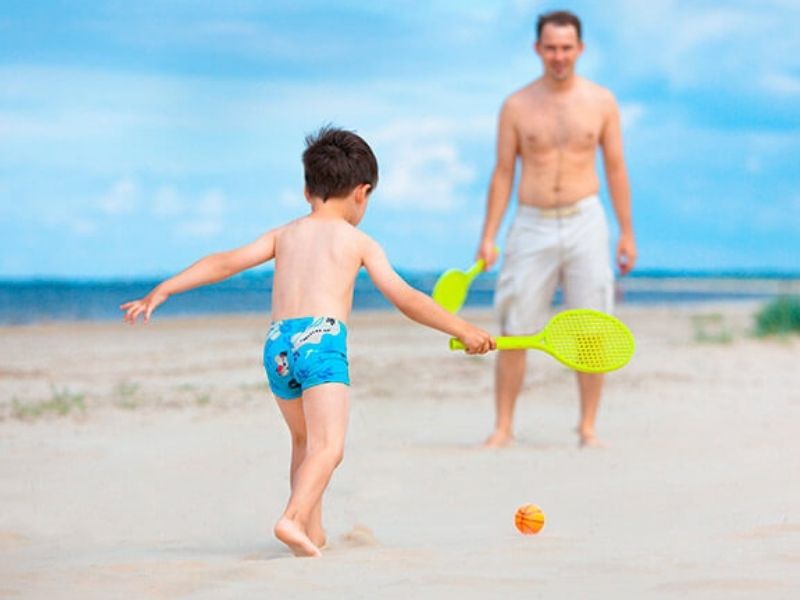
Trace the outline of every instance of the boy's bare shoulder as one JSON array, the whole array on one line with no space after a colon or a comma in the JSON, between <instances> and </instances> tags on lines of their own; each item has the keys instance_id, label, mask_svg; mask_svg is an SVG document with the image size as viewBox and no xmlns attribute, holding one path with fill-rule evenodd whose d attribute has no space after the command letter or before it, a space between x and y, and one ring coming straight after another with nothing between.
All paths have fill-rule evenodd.
<instances>
[{"instance_id":1,"label":"boy's bare shoulder","mask_svg":"<svg viewBox=\"0 0 800 600\"><path fill-rule=\"evenodd\" d=\"M354 226L350 225L352 238L354 242L362 253L366 253L380 247L378 243L368 234Z\"/></svg>"},{"instance_id":2,"label":"boy's bare shoulder","mask_svg":"<svg viewBox=\"0 0 800 600\"><path fill-rule=\"evenodd\" d=\"M297 227L302 219L303 218L298 218L277 226L265 232L265 235L272 234L279 237L286 232L291 230Z\"/></svg>"}]
</instances>

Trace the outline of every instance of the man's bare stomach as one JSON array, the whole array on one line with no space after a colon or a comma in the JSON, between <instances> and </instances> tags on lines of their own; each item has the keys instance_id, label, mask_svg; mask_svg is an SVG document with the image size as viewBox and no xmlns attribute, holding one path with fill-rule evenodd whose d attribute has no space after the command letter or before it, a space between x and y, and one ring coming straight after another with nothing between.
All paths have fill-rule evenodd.
<instances>
[{"instance_id":1,"label":"man's bare stomach","mask_svg":"<svg viewBox=\"0 0 800 600\"><path fill-rule=\"evenodd\" d=\"M519 203L539 208L549 208L572 205L586 197L599 193L600 183L594 169L568 170L561 172L557 170L537 170L533 172L529 169L527 174L523 165L523 170L517 192Z\"/></svg>"},{"instance_id":2,"label":"man's bare stomach","mask_svg":"<svg viewBox=\"0 0 800 600\"><path fill-rule=\"evenodd\" d=\"M518 194L518 200L520 204L543 209L549 208L571 206L583 199L598 193L600 186L589 186L578 188L571 188L562 192L555 193L551 190L526 190L523 192L521 185Z\"/></svg>"}]
</instances>

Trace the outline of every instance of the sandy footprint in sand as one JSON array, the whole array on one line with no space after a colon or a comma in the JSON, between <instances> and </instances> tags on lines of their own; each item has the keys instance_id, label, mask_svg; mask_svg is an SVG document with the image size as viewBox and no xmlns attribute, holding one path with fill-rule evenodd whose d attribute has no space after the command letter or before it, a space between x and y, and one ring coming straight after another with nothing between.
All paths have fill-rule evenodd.
<instances>
[{"instance_id":1,"label":"sandy footprint in sand","mask_svg":"<svg viewBox=\"0 0 800 600\"><path fill-rule=\"evenodd\" d=\"M741 539L764 539L792 534L800 534L800 523L783 522L759 526L752 529L734 534Z\"/></svg>"},{"instance_id":2,"label":"sandy footprint in sand","mask_svg":"<svg viewBox=\"0 0 800 600\"><path fill-rule=\"evenodd\" d=\"M349 531L341 536L341 540L343 544L353 547L372 546L378 545L378 542L370 528L362 524L357 524Z\"/></svg>"},{"instance_id":3,"label":"sandy footprint in sand","mask_svg":"<svg viewBox=\"0 0 800 600\"><path fill-rule=\"evenodd\" d=\"M29 538L17 532L5 530L0 530L0 548L8 548L24 544L30 541Z\"/></svg>"}]
</instances>

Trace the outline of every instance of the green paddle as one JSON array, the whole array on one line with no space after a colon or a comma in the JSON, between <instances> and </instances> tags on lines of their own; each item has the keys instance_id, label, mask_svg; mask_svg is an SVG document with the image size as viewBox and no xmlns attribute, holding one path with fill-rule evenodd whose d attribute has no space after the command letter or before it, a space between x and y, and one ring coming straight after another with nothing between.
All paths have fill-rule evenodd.
<instances>
[{"instance_id":1,"label":"green paddle","mask_svg":"<svg viewBox=\"0 0 800 600\"><path fill-rule=\"evenodd\" d=\"M469 270L465 272L457 269L449 269L440 276L433 289L432 296L433 300L448 311L455 314L463 305L466 298L471 283L476 276L484 270L485 266L485 261L479 258Z\"/></svg>"}]
</instances>

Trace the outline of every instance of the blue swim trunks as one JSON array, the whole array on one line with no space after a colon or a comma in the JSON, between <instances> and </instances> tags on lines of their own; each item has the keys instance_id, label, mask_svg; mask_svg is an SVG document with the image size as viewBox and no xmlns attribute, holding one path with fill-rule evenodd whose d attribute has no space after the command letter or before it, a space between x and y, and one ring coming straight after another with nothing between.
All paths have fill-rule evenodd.
<instances>
[{"instance_id":1,"label":"blue swim trunks","mask_svg":"<svg viewBox=\"0 0 800 600\"><path fill-rule=\"evenodd\" d=\"M264 348L264 365L272 393L281 399L290 400L300 397L305 389L325 383L341 383L349 385L348 365L346 343L347 329L344 323L336 319L327 317L303 317L272 322Z\"/></svg>"}]
</instances>

